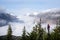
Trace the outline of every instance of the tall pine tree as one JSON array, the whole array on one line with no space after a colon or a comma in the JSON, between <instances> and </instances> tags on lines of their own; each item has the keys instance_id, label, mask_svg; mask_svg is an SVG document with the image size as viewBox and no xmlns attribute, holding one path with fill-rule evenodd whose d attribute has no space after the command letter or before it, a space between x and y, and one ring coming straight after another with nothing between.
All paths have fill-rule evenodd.
<instances>
[{"instance_id":1,"label":"tall pine tree","mask_svg":"<svg viewBox=\"0 0 60 40\"><path fill-rule=\"evenodd\" d=\"M26 30L24 25L23 32L21 40L27 40L26 35Z\"/></svg>"},{"instance_id":2,"label":"tall pine tree","mask_svg":"<svg viewBox=\"0 0 60 40\"><path fill-rule=\"evenodd\" d=\"M33 31L29 34L30 38L30 40L43 40L43 32L44 32L42 27L41 29L41 18L40 21L37 25L34 26L36 27L33 27Z\"/></svg>"},{"instance_id":3,"label":"tall pine tree","mask_svg":"<svg viewBox=\"0 0 60 40\"><path fill-rule=\"evenodd\" d=\"M6 38L7 36L6 40L12 40L12 32L11 25L9 25L7 34Z\"/></svg>"},{"instance_id":4,"label":"tall pine tree","mask_svg":"<svg viewBox=\"0 0 60 40\"><path fill-rule=\"evenodd\" d=\"M41 18L40 21L37 25L38 25L38 29L37 27L38 32L37 39L35 40L43 40L43 33L44 31L42 27L41 29Z\"/></svg>"}]
</instances>

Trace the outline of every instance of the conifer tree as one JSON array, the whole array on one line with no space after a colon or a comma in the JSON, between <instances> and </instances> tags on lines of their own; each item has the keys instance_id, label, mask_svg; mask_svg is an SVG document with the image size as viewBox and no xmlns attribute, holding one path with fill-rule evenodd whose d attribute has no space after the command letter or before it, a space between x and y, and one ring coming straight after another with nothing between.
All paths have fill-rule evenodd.
<instances>
[{"instance_id":1,"label":"conifer tree","mask_svg":"<svg viewBox=\"0 0 60 40\"><path fill-rule=\"evenodd\" d=\"M26 30L24 25L23 32L21 40L27 40L26 35Z\"/></svg>"},{"instance_id":2,"label":"conifer tree","mask_svg":"<svg viewBox=\"0 0 60 40\"><path fill-rule=\"evenodd\" d=\"M9 25L8 29L7 36L6 40L12 40L12 32L11 25Z\"/></svg>"},{"instance_id":3,"label":"conifer tree","mask_svg":"<svg viewBox=\"0 0 60 40\"><path fill-rule=\"evenodd\" d=\"M33 27L33 29L31 33L29 33L29 40L36 40L37 36L37 26L35 27Z\"/></svg>"},{"instance_id":4,"label":"conifer tree","mask_svg":"<svg viewBox=\"0 0 60 40\"><path fill-rule=\"evenodd\" d=\"M51 34L51 40L60 40L60 19L59 19L56 24L56 27Z\"/></svg>"},{"instance_id":5,"label":"conifer tree","mask_svg":"<svg viewBox=\"0 0 60 40\"><path fill-rule=\"evenodd\" d=\"M41 18L40 21L37 25L34 26L36 27L33 27L33 31L31 32L29 36L30 36L30 40L43 40L43 32L44 32L42 27L41 29Z\"/></svg>"},{"instance_id":6,"label":"conifer tree","mask_svg":"<svg viewBox=\"0 0 60 40\"><path fill-rule=\"evenodd\" d=\"M43 32L44 32L42 27L41 29L41 18L40 21L37 25L38 25L38 30L37 28L38 32L37 39L35 40L43 40Z\"/></svg>"},{"instance_id":7,"label":"conifer tree","mask_svg":"<svg viewBox=\"0 0 60 40\"><path fill-rule=\"evenodd\" d=\"M60 40L60 25L59 27L57 26L54 30L54 35L53 33L54 40Z\"/></svg>"}]
</instances>

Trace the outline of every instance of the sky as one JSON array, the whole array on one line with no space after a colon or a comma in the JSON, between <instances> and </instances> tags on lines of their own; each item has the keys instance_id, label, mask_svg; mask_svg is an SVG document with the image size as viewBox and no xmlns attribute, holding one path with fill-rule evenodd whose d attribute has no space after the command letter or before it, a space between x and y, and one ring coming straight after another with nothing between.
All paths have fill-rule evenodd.
<instances>
[{"instance_id":1,"label":"sky","mask_svg":"<svg viewBox=\"0 0 60 40\"><path fill-rule=\"evenodd\" d=\"M31 12L31 10L34 11L44 10L54 8L60 8L60 0L0 0L0 6L8 10L17 12L21 14L23 14L25 12L26 13L27 12ZM20 11L18 11L18 10L19 10Z\"/></svg>"},{"instance_id":2,"label":"sky","mask_svg":"<svg viewBox=\"0 0 60 40\"><path fill-rule=\"evenodd\" d=\"M20 24L17 23L18 24L14 23L11 25L15 27L12 27L13 28L13 35L16 35L19 36L22 31L23 27L17 27L17 26L22 26L23 25L23 26L26 26L26 29L28 29L27 31L30 31L33 28L29 26L31 26L34 25L34 22L33 22L35 18L34 17L27 16L31 14L37 15L40 11L47 10L47 9L54 9L54 8L58 8L59 9L60 8L60 0L0 0L0 9L4 9L4 11L8 12L10 14L18 17L17 18L19 18L20 20L23 20L25 23L20 23ZM8 27L2 27L0 28L0 33L2 35L6 34L6 32ZM16 24L15 26L14 24ZM32 19L32 20L31 19ZM28 25L27 25L28 24ZM28 28L29 28L29 29ZM5 29L6 29L6 30ZM20 30L20 31L19 31Z\"/></svg>"}]
</instances>

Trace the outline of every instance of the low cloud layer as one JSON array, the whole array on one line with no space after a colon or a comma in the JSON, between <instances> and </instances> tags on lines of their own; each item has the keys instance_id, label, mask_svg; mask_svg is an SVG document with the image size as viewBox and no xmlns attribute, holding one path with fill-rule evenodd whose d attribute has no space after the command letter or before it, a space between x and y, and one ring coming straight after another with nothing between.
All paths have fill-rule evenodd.
<instances>
[{"instance_id":1,"label":"low cloud layer","mask_svg":"<svg viewBox=\"0 0 60 40\"><path fill-rule=\"evenodd\" d=\"M50 9L42 11L39 13L36 14L38 15L32 14L34 15L31 14L28 16L33 17L41 18L42 19L42 23L50 22L56 24L57 19L60 19L60 9L54 8L55 9Z\"/></svg>"},{"instance_id":2,"label":"low cloud layer","mask_svg":"<svg viewBox=\"0 0 60 40\"><path fill-rule=\"evenodd\" d=\"M4 26L9 24L9 22L18 22L16 23L20 22L18 23L24 23L24 21L23 20L19 20L16 16L11 15L2 11L2 13L0 10L0 27Z\"/></svg>"}]
</instances>

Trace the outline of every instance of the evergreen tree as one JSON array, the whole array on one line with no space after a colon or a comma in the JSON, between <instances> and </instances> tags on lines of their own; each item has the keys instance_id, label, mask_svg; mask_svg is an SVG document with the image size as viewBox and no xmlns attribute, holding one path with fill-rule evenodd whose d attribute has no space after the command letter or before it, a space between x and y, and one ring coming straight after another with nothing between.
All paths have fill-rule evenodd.
<instances>
[{"instance_id":1,"label":"evergreen tree","mask_svg":"<svg viewBox=\"0 0 60 40\"><path fill-rule=\"evenodd\" d=\"M56 27L51 34L51 40L60 40L60 20L59 18L56 24Z\"/></svg>"},{"instance_id":2,"label":"evergreen tree","mask_svg":"<svg viewBox=\"0 0 60 40\"><path fill-rule=\"evenodd\" d=\"M60 26L56 26L56 29L55 27L54 32L51 33L52 35L51 34L52 38L50 39L55 40L60 40Z\"/></svg>"},{"instance_id":3,"label":"evergreen tree","mask_svg":"<svg viewBox=\"0 0 60 40\"><path fill-rule=\"evenodd\" d=\"M23 32L21 40L27 40L26 34L26 30L24 25L24 27Z\"/></svg>"},{"instance_id":4,"label":"evergreen tree","mask_svg":"<svg viewBox=\"0 0 60 40\"><path fill-rule=\"evenodd\" d=\"M33 26L33 31L29 34L30 38L30 40L43 40L43 33L44 31L42 27L41 29L41 18L40 21L34 28Z\"/></svg>"},{"instance_id":5,"label":"evergreen tree","mask_svg":"<svg viewBox=\"0 0 60 40\"><path fill-rule=\"evenodd\" d=\"M12 32L11 25L9 25L8 32L7 31L7 35L6 38L7 36L6 40L12 40Z\"/></svg>"},{"instance_id":6,"label":"evergreen tree","mask_svg":"<svg viewBox=\"0 0 60 40\"><path fill-rule=\"evenodd\" d=\"M29 34L29 40L36 40L37 36L37 28L35 27L33 27L33 31L30 33Z\"/></svg>"},{"instance_id":7,"label":"evergreen tree","mask_svg":"<svg viewBox=\"0 0 60 40\"><path fill-rule=\"evenodd\" d=\"M43 33L44 31L42 27L41 29L41 18L40 21L37 25L38 25L38 29L37 27L38 32L37 35L38 33L37 38L36 40L43 40Z\"/></svg>"}]
</instances>

